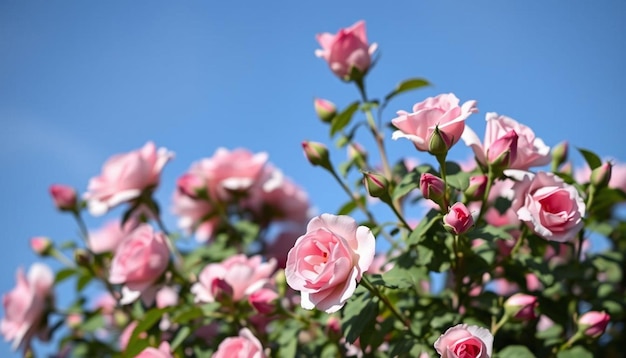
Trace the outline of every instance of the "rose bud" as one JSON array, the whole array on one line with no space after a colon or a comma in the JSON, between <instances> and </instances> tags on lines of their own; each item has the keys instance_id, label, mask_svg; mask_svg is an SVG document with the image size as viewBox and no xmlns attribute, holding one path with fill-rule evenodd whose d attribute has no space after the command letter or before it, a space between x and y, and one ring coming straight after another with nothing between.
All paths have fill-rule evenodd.
<instances>
[{"instance_id":1,"label":"rose bud","mask_svg":"<svg viewBox=\"0 0 626 358\"><path fill-rule=\"evenodd\" d=\"M330 123L337 113L337 110L335 104L327 100L319 98L314 98L314 108L316 113L318 117L321 121L326 123Z\"/></svg>"},{"instance_id":2,"label":"rose bud","mask_svg":"<svg viewBox=\"0 0 626 358\"><path fill-rule=\"evenodd\" d=\"M273 312L276 306L276 301L279 297L277 292L275 290L268 288L260 288L249 295L248 298L249 303L255 308L255 310L262 314L269 314Z\"/></svg>"},{"instance_id":3,"label":"rose bud","mask_svg":"<svg viewBox=\"0 0 626 358\"><path fill-rule=\"evenodd\" d=\"M610 162L606 162L601 165L593 170L590 177L590 183L594 186L598 188L602 188L607 186L610 180L612 172L612 165Z\"/></svg>"},{"instance_id":4,"label":"rose bud","mask_svg":"<svg viewBox=\"0 0 626 358\"><path fill-rule=\"evenodd\" d=\"M430 154L437 155L446 155L450 148L454 143L452 139L444 132L440 130L438 125L436 125L434 130L430 138L428 150Z\"/></svg>"},{"instance_id":5,"label":"rose bud","mask_svg":"<svg viewBox=\"0 0 626 358\"><path fill-rule=\"evenodd\" d=\"M303 140L302 145L305 156L310 163L315 166L321 166L327 169L332 169L330 162L328 148L323 144L318 142L304 141Z\"/></svg>"},{"instance_id":6,"label":"rose bud","mask_svg":"<svg viewBox=\"0 0 626 358\"><path fill-rule=\"evenodd\" d=\"M483 175L477 175L470 177L469 181L469 185L467 189L466 189L464 193L469 200L479 200L483 198L484 193L486 189L488 179L487 175L481 174Z\"/></svg>"},{"instance_id":7,"label":"rose bud","mask_svg":"<svg viewBox=\"0 0 626 358\"><path fill-rule=\"evenodd\" d=\"M420 189L424 198L429 199L439 204L444 197L445 189L445 184L442 179L432 174L428 173L423 173L420 178Z\"/></svg>"},{"instance_id":8,"label":"rose bud","mask_svg":"<svg viewBox=\"0 0 626 358\"><path fill-rule=\"evenodd\" d=\"M535 319L537 316L535 310L538 304L537 297L531 295L520 293L518 293L511 296L505 301L504 305L505 313L509 316L515 319L525 321Z\"/></svg>"},{"instance_id":9,"label":"rose bud","mask_svg":"<svg viewBox=\"0 0 626 358\"><path fill-rule=\"evenodd\" d=\"M487 160L489 165L502 170L509 168L510 166L515 160L517 156L517 149L518 135L513 129L493 142L487 151Z\"/></svg>"},{"instance_id":10,"label":"rose bud","mask_svg":"<svg viewBox=\"0 0 626 358\"><path fill-rule=\"evenodd\" d=\"M49 187L49 191L55 205L59 210L64 211L73 211L77 209L77 194L75 189L69 186L64 185L60 184L54 184Z\"/></svg>"},{"instance_id":11,"label":"rose bud","mask_svg":"<svg viewBox=\"0 0 626 358\"><path fill-rule=\"evenodd\" d=\"M445 215L443 219L444 223L444 228L450 232L459 235L467 232L474 224L474 220L468 208L461 202L456 202L453 206L449 208L449 212Z\"/></svg>"},{"instance_id":12,"label":"rose bud","mask_svg":"<svg viewBox=\"0 0 626 358\"><path fill-rule=\"evenodd\" d=\"M30 245L32 250L37 254L41 256L46 256L50 253L50 249L51 249L53 245L51 240L49 238L39 236L41 237L33 237L30 241Z\"/></svg>"},{"instance_id":13,"label":"rose bud","mask_svg":"<svg viewBox=\"0 0 626 358\"><path fill-rule=\"evenodd\" d=\"M364 172L364 182L366 189L370 196L377 198L379 198L384 201L389 199L389 183L387 179L382 174L369 172Z\"/></svg>"},{"instance_id":14,"label":"rose bud","mask_svg":"<svg viewBox=\"0 0 626 358\"><path fill-rule=\"evenodd\" d=\"M598 337L604 333L608 324L610 320L610 315L603 311L602 312L596 311L589 311L581 316L578 320L578 330L583 332L586 336L594 338Z\"/></svg>"},{"instance_id":15,"label":"rose bud","mask_svg":"<svg viewBox=\"0 0 626 358\"><path fill-rule=\"evenodd\" d=\"M552 152L552 168L557 168L561 165L567 161L568 155L568 144L567 140L562 142L553 147Z\"/></svg>"}]
</instances>

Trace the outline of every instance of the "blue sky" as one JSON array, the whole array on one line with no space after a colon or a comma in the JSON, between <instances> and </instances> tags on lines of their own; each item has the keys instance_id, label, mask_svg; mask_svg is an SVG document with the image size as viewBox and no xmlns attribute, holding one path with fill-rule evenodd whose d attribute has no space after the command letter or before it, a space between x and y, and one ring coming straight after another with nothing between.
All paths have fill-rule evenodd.
<instances>
[{"instance_id":1,"label":"blue sky","mask_svg":"<svg viewBox=\"0 0 626 358\"><path fill-rule=\"evenodd\" d=\"M609 156L626 161L624 111L626 95L626 4L622 1L395 1L387 3L358 1L275 2L156 1L66 1L62 2L5 0L0 2L0 163L0 205L4 247L0 256L0 293L12 289L17 266L27 267L37 259L29 250L28 239L41 234L60 241L77 236L72 219L55 212L46 190L51 183L67 183L84 192L89 178L99 173L102 163L113 154L139 148L149 139L176 152L176 159L167 166L157 195L167 209L175 180L195 160L212 155L217 147L246 147L253 151L268 151L271 161L307 190L318 211L331 212L337 209L342 192L321 169L311 167L302 156L301 140L327 141L328 129L317 120L311 107L314 96L328 98L343 107L358 97L356 89L334 77L323 60L314 57L316 32L334 32L364 18L370 41L379 43L380 61L366 79L371 97L382 97L401 80L411 77L425 77L435 84L430 88L400 96L390 104L382 117L388 122L399 109L409 110L414 103L439 93L454 92L462 101L477 99L480 112L466 122L482 136L485 112L494 111L514 118L530 127L550 146L567 139L572 146L591 148L604 158ZM416 152L407 141L387 142L392 157L411 156L432 164L430 157ZM454 148L457 158L470 156L467 148ZM9 356L9 344L0 344L0 356ZM90 228L98 227L104 219L89 219ZM166 223L174 228L175 219L166 211ZM333 152L335 158L343 158L344 152Z\"/></svg>"}]
</instances>

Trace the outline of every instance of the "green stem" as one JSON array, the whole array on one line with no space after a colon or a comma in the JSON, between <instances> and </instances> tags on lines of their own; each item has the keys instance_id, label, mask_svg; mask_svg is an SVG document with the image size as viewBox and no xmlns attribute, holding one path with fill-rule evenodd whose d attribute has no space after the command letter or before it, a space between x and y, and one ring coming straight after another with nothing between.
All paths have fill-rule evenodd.
<instances>
[{"instance_id":1,"label":"green stem","mask_svg":"<svg viewBox=\"0 0 626 358\"><path fill-rule=\"evenodd\" d=\"M480 209L479 214L476 221L478 223L481 221L487 209L487 207L489 199L489 195L492 187L495 180L495 176L491 166L489 164L488 169L487 182Z\"/></svg>"},{"instance_id":2,"label":"green stem","mask_svg":"<svg viewBox=\"0 0 626 358\"><path fill-rule=\"evenodd\" d=\"M366 276L363 276L361 282L370 292L380 299L383 303L392 313L405 327L410 332L410 321L402 315L389 299L375 286L368 280Z\"/></svg>"},{"instance_id":3,"label":"green stem","mask_svg":"<svg viewBox=\"0 0 626 358\"><path fill-rule=\"evenodd\" d=\"M500 320L496 324L492 326L491 331L492 335L495 336L496 334L503 325L508 321L510 317L505 313Z\"/></svg>"},{"instance_id":4,"label":"green stem","mask_svg":"<svg viewBox=\"0 0 626 358\"><path fill-rule=\"evenodd\" d=\"M439 166L439 170L441 178L444 183L443 204L441 208L442 211L445 215L448 211L449 201L450 197L447 182L447 176L446 167L445 163L447 154L440 155L435 156L438 162Z\"/></svg>"}]
</instances>

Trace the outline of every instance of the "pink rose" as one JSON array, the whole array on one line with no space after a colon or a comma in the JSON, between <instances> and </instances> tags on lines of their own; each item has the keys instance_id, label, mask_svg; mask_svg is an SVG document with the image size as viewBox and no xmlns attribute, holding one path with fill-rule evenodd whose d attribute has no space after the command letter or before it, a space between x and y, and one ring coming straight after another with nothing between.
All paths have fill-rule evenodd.
<instances>
[{"instance_id":1,"label":"pink rose","mask_svg":"<svg viewBox=\"0 0 626 358\"><path fill-rule=\"evenodd\" d=\"M514 176L521 180L513 185L514 197L511 207L517 214L519 219L524 222L537 234L547 240L561 242L567 242L574 238L583 226L583 219L586 207L576 188L566 183L552 173L540 172L535 175L525 172L507 171L507 174Z\"/></svg>"},{"instance_id":2,"label":"pink rose","mask_svg":"<svg viewBox=\"0 0 626 358\"><path fill-rule=\"evenodd\" d=\"M45 332L45 317L53 299L53 294L52 290L54 282L54 274L48 266L40 263L34 263L30 268L27 276L24 275L22 269L18 269L16 277L17 285L8 293L4 295L2 301L5 315L0 322L0 331L7 341L12 341L12 349L24 348L28 347L32 338L36 335Z\"/></svg>"},{"instance_id":3,"label":"pink rose","mask_svg":"<svg viewBox=\"0 0 626 358\"><path fill-rule=\"evenodd\" d=\"M423 101L414 105L412 114L402 110L397 112L398 117L392 119L392 124L399 129L392 134L392 139L405 138L411 140L417 149L421 151L429 151L429 145L436 127L438 127L440 134L448 149L460 139L465 127L465 120L473 113L477 112L476 101L473 100L465 102L462 106L459 106L459 100L453 93L441 94L435 97L430 97Z\"/></svg>"},{"instance_id":4,"label":"pink rose","mask_svg":"<svg viewBox=\"0 0 626 358\"><path fill-rule=\"evenodd\" d=\"M58 184L54 184L49 187L50 196L51 195L55 205L59 210L68 211L77 209L77 194L75 189L69 186Z\"/></svg>"},{"instance_id":5,"label":"pink rose","mask_svg":"<svg viewBox=\"0 0 626 358\"><path fill-rule=\"evenodd\" d=\"M227 358L231 357L246 358L263 358L267 356L263 353L263 348L260 342L252 333L248 328L244 328L239 331L239 336L226 338L220 343L216 352L212 356L212 358Z\"/></svg>"},{"instance_id":6,"label":"pink rose","mask_svg":"<svg viewBox=\"0 0 626 358\"><path fill-rule=\"evenodd\" d=\"M365 22L361 20L357 22L349 28L342 29L335 35L328 33L323 33L316 36L317 40L322 48L315 51L316 56L326 60L331 70L341 79L345 81L356 80L360 79L369 70L371 63L371 57L377 48L377 44L368 45L365 26ZM353 70L358 70L357 77L353 77Z\"/></svg>"},{"instance_id":7,"label":"pink rose","mask_svg":"<svg viewBox=\"0 0 626 358\"><path fill-rule=\"evenodd\" d=\"M279 298L278 294L274 288L268 288L261 288L257 290L250 294L248 298L249 303L260 313L265 314L269 314L273 312L276 306L276 302Z\"/></svg>"},{"instance_id":8,"label":"pink rose","mask_svg":"<svg viewBox=\"0 0 626 358\"><path fill-rule=\"evenodd\" d=\"M610 320L610 315L603 311L602 312L596 311L589 311L578 318L578 324L579 330L584 330L584 335L591 337L598 337L603 334Z\"/></svg>"},{"instance_id":9,"label":"pink rose","mask_svg":"<svg viewBox=\"0 0 626 358\"><path fill-rule=\"evenodd\" d=\"M459 357L468 358L490 358L492 353L493 337L490 331L484 328L472 325L460 324L450 328L438 338L434 345L441 358L455 358Z\"/></svg>"},{"instance_id":10,"label":"pink rose","mask_svg":"<svg viewBox=\"0 0 626 358\"><path fill-rule=\"evenodd\" d=\"M100 228L89 233L88 241L88 245L91 251L94 253L114 252L125 237L129 235L140 223L132 217L122 226L120 221L116 220L110 221Z\"/></svg>"},{"instance_id":11,"label":"pink rose","mask_svg":"<svg viewBox=\"0 0 626 358\"><path fill-rule=\"evenodd\" d=\"M534 296L522 293L516 293L509 297L504 303L504 307L506 312L513 318L520 320L531 320L536 318L537 316L535 311L538 304L538 299Z\"/></svg>"},{"instance_id":12,"label":"pink rose","mask_svg":"<svg viewBox=\"0 0 626 358\"><path fill-rule=\"evenodd\" d=\"M465 128L462 137L466 144L472 148L478 161L484 165L496 159L497 155L491 152L501 152L501 148L496 147L503 144L505 136L513 131L517 135L515 156L511 158L508 168L525 170L531 167L545 165L551 162L550 149L540 138L536 138L534 132L528 127L519 123L513 119L493 112L486 113L487 126L485 132L485 138L482 145L475 132L468 127Z\"/></svg>"},{"instance_id":13,"label":"pink rose","mask_svg":"<svg viewBox=\"0 0 626 358\"><path fill-rule=\"evenodd\" d=\"M214 210L213 205L207 200L200 199L191 197L178 190L174 192L172 200L172 211L174 215L178 216L178 227L189 235L193 233L199 242L207 242L212 238L215 229L219 224L219 217L213 214Z\"/></svg>"},{"instance_id":14,"label":"pink rose","mask_svg":"<svg viewBox=\"0 0 626 358\"><path fill-rule=\"evenodd\" d=\"M83 199L87 200L89 212L96 217L102 215L112 208L120 204L138 198L146 190L153 190L159 183L161 171L167 162L173 157L173 153L169 152L164 148L156 149L154 143L148 142L141 149L122 154L118 154L107 160L103 166L101 175L90 180L88 190Z\"/></svg>"},{"instance_id":15,"label":"pink rose","mask_svg":"<svg viewBox=\"0 0 626 358\"><path fill-rule=\"evenodd\" d=\"M290 287L301 292L301 306L306 309L318 308L329 313L339 310L352 295L364 272L368 270L374 258L375 252L375 239L369 228L362 226L358 226L355 220L348 216L337 216L329 214L323 214L312 219L308 224L306 233L298 238L293 248L289 251L285 273L287 282Z\"/></svg>"},{"instance_id":16,"label":"pink rose","mask_svg":"<svg viewBox=\"0 0 626 358\"><path fill-rule=\"evenodd\" d=\"M171 353L171 349L169 343L164 341L159 345L158 349L153 347L148 347L139 353L135 358L173 358L173 355Z\"/></svg>"},{"instance_id":17,"label":"pink rose","mask_svg":"<svg viewBox=\"0 0 626 358\"><path fill-rule=\"evenodd\" d=\"M213 302L219 299L222 294L230 295L232 300L239 301L264 286L268 282L276 267L276 261L271 259L267 262L262 262L262 257L258 255L248 258L243 254L239 254L231 257L220 263L212 263L207 265L201 272L198 277L198 282L192 286L191 291L195 296L195 302Z\"/></svg>"},{"instance_id":18,"label":"pink rose","mask_svg":"<svg viewBox=\"0 0 626 358\"><path fill-rule=\"evenodd\" d=\"M166 240L168 240L164 234L160 232L154 232L153 228L147 224L142 224L125 238L116 251L111 264L109 278L109 282L113 284L123 284L121 304L127 304L133 302L143 293L154 284L157 279L161 276L168 266L170 253Z\"/></svg>"},{"instance_id":19,"label":"pink rose","mask_svg":"<svg viewBox=\"0 0 626 358\"><path fill-rule=\"evenodd\" d=\"M448 213L443 217L444 227L449 231L457 235L465 233L474 225L474 220L470 211L464 204L460 202L456 202L449 209Z\"/></svg>"},{"instance_id":20,"label":"pink rose","mask_svg":"<svg viewBox=\"0 0 626 358\"><path fill-rule=\"evenodd\" d=\"M440 203L444 197L445 191L446 189L444 181L440 178L432 174L428 173L423 173L420 178L420 189L424 198L432 200L436 203Z\"/></svg>"}]
</instances>

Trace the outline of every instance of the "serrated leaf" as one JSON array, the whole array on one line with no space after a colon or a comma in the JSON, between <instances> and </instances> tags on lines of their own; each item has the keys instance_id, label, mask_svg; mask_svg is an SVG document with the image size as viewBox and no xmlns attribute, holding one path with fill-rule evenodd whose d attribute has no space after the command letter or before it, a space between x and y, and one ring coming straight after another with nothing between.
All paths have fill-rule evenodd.
<instances>
[{"instance_id":1,"label":"serrated leaf","mask_svg":"<svg viewBox=\"0 0 626 358\"><path fill-rule=\"evenodd\" d=\"M391 99L399 94L403 93L420 88L425 87L431 85L427 80L420 78L412 78L401 82L397 85L395 89L385 96L385 103Z\"/></svg>"},{"instance_id":2,"label":"serrated leaf","mask_svg":"<svg viewBox=\"0 0 626 358\"><path fill-rule=\"evenodd\" d=\"M330 135L333 136L339 131L340 131L348 125L354 114L358 110L359 106L359 102L355 101L348 106L345 110L337 114L333 119L331 123Z\"/></svg>"},{"instance_id":3,"label":"serrated leaf","mask_svg":"<svg viewBox=\"0 0 626 358\"><path fill-rule=\"evenodd\" d=\"M577 148L584 158L586 162L589 166L591 170L592 170L602 165L602 160L594 153L586 149L578 148Z\"/></svg>"},{"instance_id":4,"label":"serrated leaf","mask_svg":"<svg viewBox=\"0 0 626 358\"><path fill-rule=\"evenodd\" d=\"M512 345L506 347L497 353L497 357L506 358L535 358L535 356L527 347L519 345Z\"/></svg>"}]
</instances>

